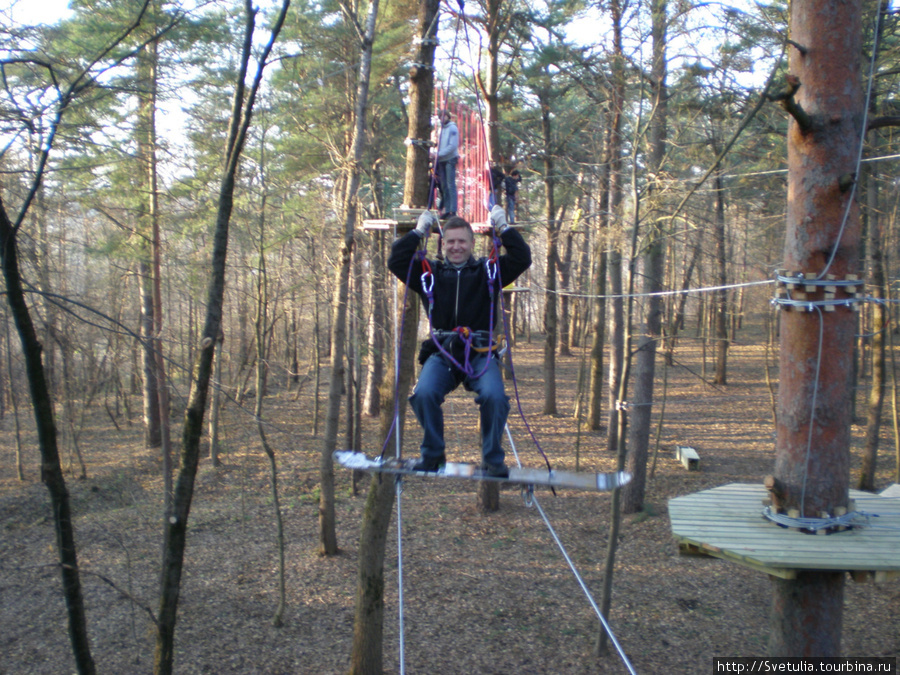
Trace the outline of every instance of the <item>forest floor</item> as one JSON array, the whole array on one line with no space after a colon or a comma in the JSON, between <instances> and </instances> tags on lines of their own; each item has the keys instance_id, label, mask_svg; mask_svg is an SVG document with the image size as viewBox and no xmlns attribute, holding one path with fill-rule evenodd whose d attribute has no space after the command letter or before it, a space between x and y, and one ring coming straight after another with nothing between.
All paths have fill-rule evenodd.
<instances>
[{"instance_id":1,"label":"forest floor","mask_svg":"<svg viewBox=\"0 0 900 675\"><path fill-rule=\"evenodd\" d=\"M268 463L260 447L252 415L232 404L225 407L223 466L202 462L196 482L176 636L176 673L324 674L348 671L357 569L357 543L368 478L353 495L350 471L336 469L339 556L319 557L317 527L320 438L312 436L312 396L308 386L300 395L273 392L264 402L269 441L276 447L287 552L287 607L282 628L271 626L278 598L275 532ZM729 351L729 385L716 387L703 383L700 347L684 339L668 376L668 393L655 473L648 481L645 511L622 519L609 623L638 673L712 673L714 657L765 655L772 585L765 574L714 558L680 556L669 527L668 499L733 482L759 483L774 467L773 426L762 339L739 338ZM615 651L601 658L592 657L599 621L536 509L526 505L518 489L503 488L500 511L486 516L477 508L475 483L438 479L409 479L402 492L405 672L429 674L626 673ZM87 479L68 474L93 653L99 673L151 673L161 540L161 483L159 461L141 445L137 421L117 432L101 410L84 429L79 440L87 467ZM38 478L39 461L31 430L23 430L26 481L16 480L12 415L6 415L0 441L0 671L10 675L74 673L58 571L48 495ZM615 468L602 433L578 434L573 414L580 355L559 358L558 416L542 416L541 344L520 341L514 353L522 406L543 448L557 469L575 469L577 447L580 470L607 471ZM539 503L595 600L599 603L610 522L610 494L559 490L536 493ZM900 652L900 580L855 584L848 579L844 599L842 655L851 656L897 656ZM449 454L453 460L477 460L476 407L462 390L446 401ZM387 546L384 659L386 672L399 672L396 508ZM524 465L543 465L517 416L509 421ZM894 465L890 427L884 428L877 489L890 485ZM672 457L674 444L691 444L701 456L701 471L689 472ZM863 426L853 425L852 476L858 475ZM376 420L365 420L366 450L377 454ZM416 453L418 430L410 417L405 453Z\"/></svg>"}]
</instances>

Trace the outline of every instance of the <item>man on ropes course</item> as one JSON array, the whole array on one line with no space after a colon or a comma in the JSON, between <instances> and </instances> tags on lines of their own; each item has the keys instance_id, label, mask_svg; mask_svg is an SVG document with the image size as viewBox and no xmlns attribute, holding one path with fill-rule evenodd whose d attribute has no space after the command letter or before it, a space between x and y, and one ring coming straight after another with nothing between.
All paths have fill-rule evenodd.
<instances>
[{"instance_id":1,"label":"man on ropes course","mask_svg":"<svg viewBox=\"0 0 900 675\"><path fill-rule=\"evenodd\" d=\"M474 235L471 224L458 216L449 218L443 226L442 238L445 261L427 259L417 253L420 243L439 222L429 210L420 215L415 229L394 242L388 264L390 271L421 297L429 317L431 337L423 343L419 353L419 362L423 366L410 403L424 432L420 459L414 468L418 471L437 472L446 463L442 406L445 396L462 384L476 395L475 401L480 407L482 446L482 468L489 477L508 478L501 441L510 408L509 399L504 389L497 346L493 336L494 326L502 322L502 317L494 317L502 287L512 282L531 266L531 250L519 232L508 226L503 208L497 204L491 211L490 219L494 232L494 244L490 257L478 258L473 257ZM506 252L498 256L500 244Z\"/></svg>"}]
</instances>

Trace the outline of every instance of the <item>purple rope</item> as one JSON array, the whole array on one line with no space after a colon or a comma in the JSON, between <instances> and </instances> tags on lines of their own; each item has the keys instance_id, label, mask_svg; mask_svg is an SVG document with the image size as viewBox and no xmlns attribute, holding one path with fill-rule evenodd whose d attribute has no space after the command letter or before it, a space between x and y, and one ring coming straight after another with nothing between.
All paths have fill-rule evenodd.
<instances>
[{"instance_id":1,"label":"purple rope","mask_svg":"<svg viewBox=\"0 0 900 675\"><path fill-rule=\"evenodd\" d=\"M398 338L395 348L394 399L394 412L391 424L386 435L385 440L380 453L379 459L383 460L386 450L396 428L399 415L399 386L400 352L403 341L404 322L402 318L407 303L409 288L409 283L413 266L417 259L422 260L425 256L425 249L415 251L410 261L404 288L403 300L401 306L400 330L398 333Z\"/></svg>"},{"instance_id":2,"label":"purple rope","mask_svg":"<svg viewBox=\"0 0 900 675\"><path fill-rule=\"evenodd\" d=\"M512 355L512 350L510 338L511 332L506 314L503 310L504 305L502 291L500 297L501 314L503 322L505 334L508 346L509 365L511 380L513 385L518 412L521 419L532 440L547 466L548 472L552 472L552 467L548 458L529 423L522 407Z\"/></svg>"}]
</instances>

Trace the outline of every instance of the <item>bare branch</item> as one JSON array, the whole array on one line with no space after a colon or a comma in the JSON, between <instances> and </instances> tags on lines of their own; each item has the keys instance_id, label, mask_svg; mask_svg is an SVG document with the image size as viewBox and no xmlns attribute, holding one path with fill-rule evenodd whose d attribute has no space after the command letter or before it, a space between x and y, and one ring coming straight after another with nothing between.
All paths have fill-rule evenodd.
<instances>
[{"instance_id":1,"label":"bare branch","mask_svg":"<svg viewBox=\"0 0 900 675\"><path fill-rule=\"evenodd\" d=\"M900 116L881 116L868 121L866 132L881 128L900 126Z\"/></svg>"},{"instance_id":2,"label":"bare branch","mask_svg":"<svg viewBox=\"0 0 900 675\"><path fill-rule=\"evenodd\" d=\"M795 94L799 90L801 83L798 77L794 75L788 75L786 78L786 86L778 93L768 96L769 101L780 102L781 106L795 119L803 131L807 131L812 128L812 119L802 108L795 98Z\"/></svg>"}]
</instances>

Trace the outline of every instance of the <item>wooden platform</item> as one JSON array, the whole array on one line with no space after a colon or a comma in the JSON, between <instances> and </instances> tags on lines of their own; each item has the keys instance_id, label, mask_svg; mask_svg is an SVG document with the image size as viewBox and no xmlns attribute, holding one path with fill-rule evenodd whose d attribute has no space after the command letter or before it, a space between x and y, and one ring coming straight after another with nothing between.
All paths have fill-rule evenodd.
<instances>
[{"instance_id":1,"label":"wooden platform","mask_svg":"<svg viewBox=\"0 0 900 675\"><path fill-rule=\"evenodd\" d=\"M682 553L715 556L782 578L795 578L798 571L809 570L848 571L858 580L873 579L879 582L900 575L900 500L854 490L850 490L850 498L855 500L857 511L879 515L870 519L870 523L879 527L858 527L851 530L829 534L806 534L794 529L783 528L763 517L763 500L769 496L763 485L734 483L669 500L669 513L673 536L678 542Z\"/></svg>"},{"instance_id":2,"label":"wooden platform","mask_svg":"<svg viewBox=\"0 0 900 675\"><path fill-rule=\"evenodd\" d=\"M383 231L388 230L395 231L398 236L410 231L416 226L418 218L426 209L418 208L400 207L393 209L393 219L369 219L363 221L363 229L367 231ZM492 228L489 222L471 222L474 234L492 234Z\"/></svg>"}]
</instances>

